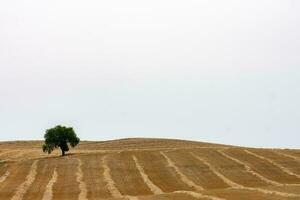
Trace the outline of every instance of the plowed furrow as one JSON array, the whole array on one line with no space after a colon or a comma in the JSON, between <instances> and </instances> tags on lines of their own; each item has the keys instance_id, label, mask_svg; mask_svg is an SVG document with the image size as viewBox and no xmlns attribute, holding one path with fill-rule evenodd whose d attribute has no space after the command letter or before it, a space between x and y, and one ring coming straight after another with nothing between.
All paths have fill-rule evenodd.
<instances>
[{"instance_id":1,"label":"plowed furrow","mask_svg":"<svg viewBox=\"0 0 300 200\"><path fill-rule=\"evenodd\" d=\"M140 164L138 160L134 155L133 158L135 162L137 168L142 178L143 178L144 182L153 193L154 194L163 194L163 191L150 180L148 176L145 172L143 168Z\"/></svg>"},{"instance_id":2,"label":"plowed furrow","mask_svg":"<svg viewBox=\"0 0 300 200\"><path fill-rule=\"evenodd\" d=\"M139 200L208 200L206 199L200 198L196 197L196 198L191 195L192 194L187 194L183 192L182 193L178 193L174 192L175 193L168 193L152 196L154 195L147 196L143 196L139 197Z\"/></svg>"},{"instance_id":3,"label":"plowed furrow","mask_svg":"<svg viewBox=\"0 0 300 200\"><path fill-rule=\"evenodd\" d=\"M300 186L288 185L284 185L286 186L270 186L263 189L266 189L276 191L281 192L293 194L297 194L300 195Z\"/></svg>"},{"instance_id":4,"label":"plowed furrow","mask_svg":"<svg viewBox=\"0 0 300 200\"><path fill-rule=\"evenodd\" d=\"M176 161L176 166L181 173L188 177L191 181L205 189L217 189L230 187L223 180L214 173L202 162L196 159L189 153L185 151L173 151L167 153L168 156L171 160Z\"/></svg>"},{"instance_id":5,"label":"plowed furrow","mask_svg":"<svg viewBox=\"0 0 300 200\"><path fill-rule=\"evenodd\" d=\"M163 192L168 193L181 190L192 190L194 189L188 186L183 182L180 179L176 173L173 169L174 168L168 167L168 165L167 161L159 152L155 152L146 151L142 152L135 152L134 154L138 160L140 164L151 181L163 191Z\"/></svg>"},{"instance_id":6,"label":"plowed furrow","mask_svg":"<svg viewBox=\"0 0 300 200\"><path fill-rule=\"evenodd\" d=\"M36 177L37 171L37 165L38 161L36 160L35 160L32 165L28 174L26 177L26 180L22 184L18 186L16 192L12 198L10 199L13 200L18 200L23 199L24 196L31 185L34 181Z\"/></svg>"},{"instance_id":7,"label":"plowed furrow","mask_svg":"<svg viewBox=\"0 0 300 200\"><path fill-rule=\"evenodd\" d=\"M111 176L111 171L109 167L108 166L107 161L108 163L107 158L109 156L104 156L102 159L102 164L104 169L103 173L104 181L105 181L107 185L106 185L108 190L109 190L112 196L112 197L117 198L122 198L123 196L115 185L115 183Z\"/></svg>"},{"instance_id":8,"label":"plowed furrow","mask_svg":"<svg viewBox=\"0 0 300 200\"><path fill-rule=\"evenodd\" d=\"M231 180L226 177L221 173L211 164L204 159L198 156L193 153L190 153L193 155L198 159L204 163L218 176L234 189L245 190L247 190L259 192L264 194L275 195L283 197L292 197L297 198L295 197L300 197L300 195L281 192L259 188L246 187L235 182Z\"/></svg>"},{"instance_id":9,"label":"plowed furrow","mask_svg":"<svg viewBox=\"0 0 300 200\"><path fill-rule=\"evenodd\" d=\"M188 185L189 187L193 188L197 191L203 191L204 189L204 188L196 184L184 175L175 164L164 152L160 152L162 156L166 159L169 167L173 168L177 175L180 177L181 181Z\"/></svg>"},{"instance_id":10,"label":"plowed furrow","mask_svg":"<svg viewBox=\"0 0 300 200\"><path fill-rule=\"evenodd\" d=\"M7 170L1 177L0 175L0 183L4 182L6 180L10 174L11 173Z\"/></svg>"},{"instance_id":11,"label":"plowed furrow","mask_svg":"<svg viewBox=\"0 0 300 200\"><path fill-rule=\"evenodd\" d=\"M202 162L214 173L227 184L231 187L236 188L243 188L243 186L236 183L232 181L226 177L222 174L217 171L215 167L212 166L212 165L202 158L198 156L193 153L191 153L195 158Z\"/></svg>"},{"instance_id":12,"label":"plowed furrow","mask_svg":"<svg viewBox=\"0 0 300 200\"><path fill-rule=\"evenodd\" d=\"M297 200L300 198L298 197L282 196L269 194L265 193L258 192L254 190L248 190L232 188L231 189L223 190L208 191L208 194L212 194L221 198L224 198L230 200Z\"/></svg>"},{"instance_id":13,"label":"plowed furrow","mask_svg":"<svg viewBox=\"0 0 300 200\"><path fill-rule=\"evenodd\" d=\"M299 163L300 163L300 158L296 156L288 154L289 153L284 153L280 151L274 151L278 154L295 160Z\"/></svg>"},{"instance_id":14,"label":"plowed furrow","mask_svg":"<svg viewBox=\"0 0 300 200\"><path fill-rule=\"evenodd\" d=\"M10 158L15 156L15 155L23 152L19 150L4 150L4 151L0 153L0 159L6 161L10 160Z\"/></svg>"},{"instance_id":15,"label":"plowed furrow","mask_svg":"<svg viewBox=\"0 0 300 200\"><path fill-rule=\"evenodd\" d=\"M104 179L107 184L107 187L108 189L111 193L114 198L120 198L130 200L139 200L138 198L130 195L122 195L121 193L115 185L115 183L111 175L111 170L108 165L107 156L104 156L102 160L103 165L104 169L104 174L103 172Z\"/></svg>"},{"instance_id":16,"label":"plowed furrow","mask_svg":"<svg viewBox=\"0 0 300 200\"><path fill-rule=\"evenodd\" d=\"M164 152L160 152L164 157L167 160L169 167L173 168L176 172L182 181L189 186L195 189L198 192L189 191L185 191L185 193L190 194L194 197L203 198L205 198L211 200L220 200L220 198L210 195L205 195L201 192L205 190L200 186L196 184L192 181L184 174L182 173L176 165ZM177 190L176 192L178 192Z\"/></svg>"},{"instance_id":17,"label":"plowed furrow","mask_svg":"<svg viewBox=\"0 0 300 200\"><path fill-rule=\"evenodd\" d=\"M248 172L257 177L261 180L268 184L270 184L276 186L283 186L284 184L279 183L275 181L273 181L252 170L250 166L243 162L238 159L235 158L227 154L223 151L219 150L220 151L217 151L225 157L241 165L243 165Z\"/></svg>"},{"instance_id":18,"label":"plowed furrow","mask_svg":"<svg viewBox=\"0 0 300 200\"><path fill-rule=\"evenodd\" d=\"M228 154L233 157L240 160L250 166L252 170L265 177L270 180L277 182L281 184L298 184L300 180L296 177L288 174L283 171L279 168L273 164L263 159L257 157L246 152L242 149L228 149L229 150L226 150L227 154Z\"/></svg>"},{"instance_id":19,"label":"plowed furrow","mask_svg":"<svg viewBox=\"0 0 300 200\"><path fill-rule=\"evenodd\" d=\"M245 150L245 152L258 158L266 161L272 164L280 169L285 173L291 176L294 176L298 178L299 180L299 184L300 182L300 175L294 173L287 168L277 163L270 159L263 156L257 154L248 150Z\"/></svg>"},{"instance_id":20,"label":"plowed furrow","mask_svg":"<svg viewBox=\"0 0 300 200\"><path fill-rule=\"evenodd\" d=\"M46 190L46 187L51 178L51 176L56 166L56 159L40 159L37 166L37 172L35 180L28 189L28 190L24 197L24 200L38 199L42 199L44 191Z\"/></svg>"},{"instance_id":21,"label":"plowed furrow","mask_svg":"<svg viewBox=\"0 0 300 200\"><path fill-rule=\"evenodd\" d=\"M291 175L295 175L296 176L300 179L300 162L290 156L290 157L280 153L279 151L273 150L275 151L267 150L252 150L250 151L261 156L265 158L270 162L274 164L278 167L280 168L287 173Z\"/></svg>"},{"instance_id":22,"label":"plowed furrow","mask_svg":"<svg viewBox=\"0 0 300 200\"><path fill-rule=\"evenodd\" d=\"M9 176L4 179L6 180L1 183L0 184L0 199L10 199L15 194L18 187L20 185L26 180L26 177L32 165L32 161L28 161L26 162L16 163L14 164L10 164L9 171L10 172Z\"/></svg>"},{"instance_id":23,"label":"plowed furrow","mask_svg":"<svg viewBox=\"0 0 300 200\"><path fill-rule=\"evenodd\" d=\"M81 156L82 165L81 167L84 175L82 180L85 182L87 191L87 198L90 200L97 200L100 198L107 198L112 197L112 196L106 185L103 174L104 172L104 167L102 161L103 155L101 154L94 154L90 155Z\"/></svg>"},{"instance_id":24,"label":"plowed furrow","mask_svg":"<svg viewBox=\"0 0 300 200\"><path fill-rule=\"evenodd\" d=\"M122 153L114 154L109 157L108 164L109 169L110 167L110 172L111 176L114 181L115 184L122 195L136 196L143 195L151 195L152 193L151 191L144 182L138 170L130 152L120 152Z\"/></svg>"},{"instance_id":25,"label":"plowed furrow","mask_svg":"<svg viewBox=\"0 0 300 200\"><path fill-rule=\"evenodd\" d=\"M76 175L76 179L79 185L79 191L80 189L79 198L81 200L87 200L87 190L85 182L83 180L82 163L81 159L77 158L76 160L78 161L78 165Z\"/></svg>"},{"instance_id":26,"label":"plowed furrow","mask_svg":"<svg viewBox=\"0 0 300 200\"><path fill-rule=\"evenodd\" d=\"M57 169L55 168L53 172L52 176L50 180L46 186L45 192L43 194L42 200L52 200L53 196L53 185L56 183L57 179Z\"/></svg>"},{"instance_id":27,"label":"plowed furrow","mask_svg":"<svg viewBox=\"0 0 300 200\"><path fill-rule=\"evenodd\" d=\"M269 184L263 181L259 178L253 174L246 170L244 165L240 163L238 163L228 158L221 154L216 150L194 150L192 152L204 159L208 162L213 163L216 168L226 177L234 182L244 186L247 187L251 187L268 186Z\"/></svg>"},{"instance_id":28,"label":"plowed furrow","mask_svg":"<svg viewBox=\"0 0 300 200\"><path fill-rule=\"evenodd\" d=\"M77 160L72 158L67 157L69 156L65 156L57 159L57 180L53 187L53 199L56 200L63 200L61 199L67 200L71 200L78 199L79 193L80 193L79 189L79 185L77 181L76 180L76 175L78 164Z\"/></svg>"},{"instance_id":29,"label":"plowed furrow","mask_svg":"<svg viewBox=\"0 0 300 200\"><path fill-rule=\"evenodd\" d=\"M282 150L280 151L290 155L294 156L299 159L300 159L300 150Z\"/></svg>"},{"instance_id":30,"label":"plowed furrow","mask_svg":"<svg viewBox=\"0 0 300 200\"><path fill-rule=\"evenodd\" d=\"M191 191L177 191L173 193L182 194L186 194L197 199L215 200L226 200L223 198L217 197L209 195L199 193Z\"/></svg>"}]
</instances>

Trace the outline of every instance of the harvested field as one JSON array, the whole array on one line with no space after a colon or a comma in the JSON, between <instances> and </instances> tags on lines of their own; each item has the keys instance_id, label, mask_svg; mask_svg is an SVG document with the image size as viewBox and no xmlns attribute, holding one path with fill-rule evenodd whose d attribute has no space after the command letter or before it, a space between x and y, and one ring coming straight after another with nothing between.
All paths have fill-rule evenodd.
<instances>
[{"instance_id":1,"label":"harvested field","mask_svg":"<svg viewBox=\"0 0 300 200\"><path fill-rule=\"evenodd\" d=\"M56 163L57 162L48 162L48 161L44 159L40 159L37 165L37 173L35 179L28 189L28 190L24 196L24 199L31 199L35 198L42 199L44 192L48 183L52 177Z\"/></svg>"},{"instance_id":2,"label":"harvested field","mask_svg":"<svg viewBox=\"0 0 300 200\"><path fill-rule=\"evenodd\" d=\"M147 152L146 154L142 152L135 152L135 154L141 165L151 181L163 191L163 192L168 193L176 191L185 190L192 190L192 188L186 184L181 180L179 176L169 165L167 161L160 153L161 152L154 151L156 152Z\"/></svg>"},{"instance_id":3,"label":"harvested field","mask_svg":"<svg viewBox=\"0 0 300 200\"><path fill-rule=\"evenodd\" d=\"M2 182L0 184L0 199L12 199L12 198L17 192L19 187L20 188L26 180L26 177L30 171L32 165L34 161L29 160L29 161L14 163L15 164L10 164L9 169L8 169L10 173L8 177Z\"/></svg>"},{"instance_id":4,"label":"harvested field","mask_svg":"<svg viewBox=\"0 0 300 200\"><path fill-rule=\"evenodd\" d=\"M42 141L36 141L0 142L0 199L15 200L27 200L31 199L54 200L62 199L67 200L75 199L84 200L193 200L258 200L262 199L271 200L300 200L300 150L254 149L179 140L141 139L125 139L116 141L98 142L83 142L75 149L70 151L66 157L59 157L59 150L50 156L41 151Z\"/></svg>"},{"instance_id":5,"label":"harvested field","mask_svg":"<svg viewBox=\"0 0 300 200\"><path fill-rule=\"evenodd\" d=\"M274 164L279 166L279 168L281 168L288 173L293 175L296 176L300 177L300 170L298 167L299 163L300 164L298 160L290 156L284 155L286 154L281 154L275 151L276 152L269 150L253 150L251 151L255 153L258 155L262 156L267 159Z\"/></svg>"},{"instance_id":6,"label":"harvested field","mask_svg":"<svg viewBox=\"0 0 300 200\"><path fill-rule=\"evenodd\" d=\"M224 199L233 200L274 200L281 200L286 199L295 200L299 200L299 197L284 197L273 195L268 194L264 194L247 190L233 189L230 189L226 190L221 190L210 192L208 193L213 193L214 195Z\"/></svg>"},{"instance_id":7,"label":"harvested field","mask_svg":"<svg viewBox=\"0 0 300 200\"><path fill-rule=\"evenodd\" d=\"M247 170L248 165L245 166L245 164L240 163L240 160L233 160L233 158L224 153L227 151L223 150L220 152L216 150L211 151L206 149L202 149L200 150L193 150L193 153L204 159L208 162L213 164L223 175L234 182L243 186L250 187L254 186L257 187L262 187L268 185L268 183L262 180Z\"/></svg>"},{"instance_id":8,"label":"harvested field","mask_svg":"<svg viewBox=\"0 0 300 200\"><path fill-rule=\"evenodd\" d=\"M169 156L169 158L175 161L176 161L176 165L178 169L188 177L195 183L200 186L204 189L212 189L225 188L229 187L226 183L210 170L209 167L202 162L196 159L190 154L186 152L174 151L173 152L165 153L165 154Z\"/></svg>"},{"instance_id":9,"label":"harvested field","mask_svg":"<svg viewBox=\"0 0 300 200\"><path fill-rule=\"evenodd\" d=\"M53 199L55 200L64 199L69 200L78 198L80 193L79 187L79 183L77 182L77 178L76 176L78 164L77 160L73 158L64 157L62 158L54 159L57 160L57 180L53 186L52 191L53 189ZM50 177L53 174L49 174Z\"/></svg>"},{"instance_id":10,"label":"harvested field","mask_svg":"<svg viewBox=\"0 0 300 200\"><path fill-rule=\"evenodd\" d=\"M278 166L268 160L267 160L251 151L244 149L231 149L227 151L230 155L241 160L249 165L253 170L269 179L277 182L283 184L295 184L299 183L300 179L299 178L284 171Z\"/></svg>"},{"instance_id":11,"label":"harvested field","mask_svg":"<svg viewBox=\"0 0 300 200\"><path fill-rule=\"evenodd\" d=\"M113 197L106 186L108 184L105 182L103 172L104 174L104 168L102 164L102 160L104 156L103 154L92 154L90 155L84 155L80 157L82 164L83 179L82 180L86 185L87 191L88 191L87 195L87 199L97 199L100 197L104 198L108 198Z\"/></svg>"}]
</instances>

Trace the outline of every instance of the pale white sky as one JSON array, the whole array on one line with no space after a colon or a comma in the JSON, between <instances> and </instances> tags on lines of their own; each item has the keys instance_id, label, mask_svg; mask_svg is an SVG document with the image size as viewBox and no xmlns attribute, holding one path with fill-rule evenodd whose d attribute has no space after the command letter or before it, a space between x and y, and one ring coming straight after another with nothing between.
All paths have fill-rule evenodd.
<instances>
[{"instance_id":1,"label":"pale white sky","mask_svg":"<svg viewBox=\"0 0 300 200\"><path fill-rule=\"evenodd\" d=\"M108 1L88 0L25 0L0 1L0 140L29 139L42 139L44 130L58 124L69 125L74 127L81 139L98 140L132 137L152 137L175 138L252 146L300 148L300 2L296 0L254 0L250 1L222 0L153 0L149 1L133 0L112 0Z\"/></svg>"}]
</instances>

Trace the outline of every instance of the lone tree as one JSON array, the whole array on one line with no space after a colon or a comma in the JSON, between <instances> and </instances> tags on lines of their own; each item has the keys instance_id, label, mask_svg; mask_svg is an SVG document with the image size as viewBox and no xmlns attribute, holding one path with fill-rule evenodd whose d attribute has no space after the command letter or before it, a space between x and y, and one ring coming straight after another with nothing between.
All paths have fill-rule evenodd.
<instances>
[{"instance_id":1,"label":"lone tree","mask_svg":"<svg viewBox=\"0 0 300 200\"><path fill-rule=\"evenodd\" d=\"M70 147L75 147L80 141L80 140L77 136L72 127L67 127L59 125L55 127L47 130L44 136L45 140L45 144L43 146L43 152L50 154L55 148L60 148L62 153L62 156L65 156L65 152L69 151L69 148L68 143L72 146Z\"/></svg>"}]
</instances>

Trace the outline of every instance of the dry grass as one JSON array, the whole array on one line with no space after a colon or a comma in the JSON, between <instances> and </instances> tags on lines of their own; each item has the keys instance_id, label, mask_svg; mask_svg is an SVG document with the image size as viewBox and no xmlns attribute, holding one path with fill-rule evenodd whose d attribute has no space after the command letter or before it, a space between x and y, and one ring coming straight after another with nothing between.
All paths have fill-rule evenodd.
<instances>
[{"instance_id":1,"label":"dry grass","mask_svg":"<svg viewBox=\"0 0 300 200\"><path fill-rule=\"evenodd\" d=\"M192 200L196 199L205 200L258 200L262 199L273 200L300 200L300 150L259 149L239 148L232 146L177 140L135 138L101 142L82 142L75 150L71 150L67 157L60 157L58 151L49 156L41 151L42 141L30 141L0 142L0 199L15 200L29 199L58 200L71 200L75 199L84 200L166 200Z\"/></svg>"}]
</instances>

